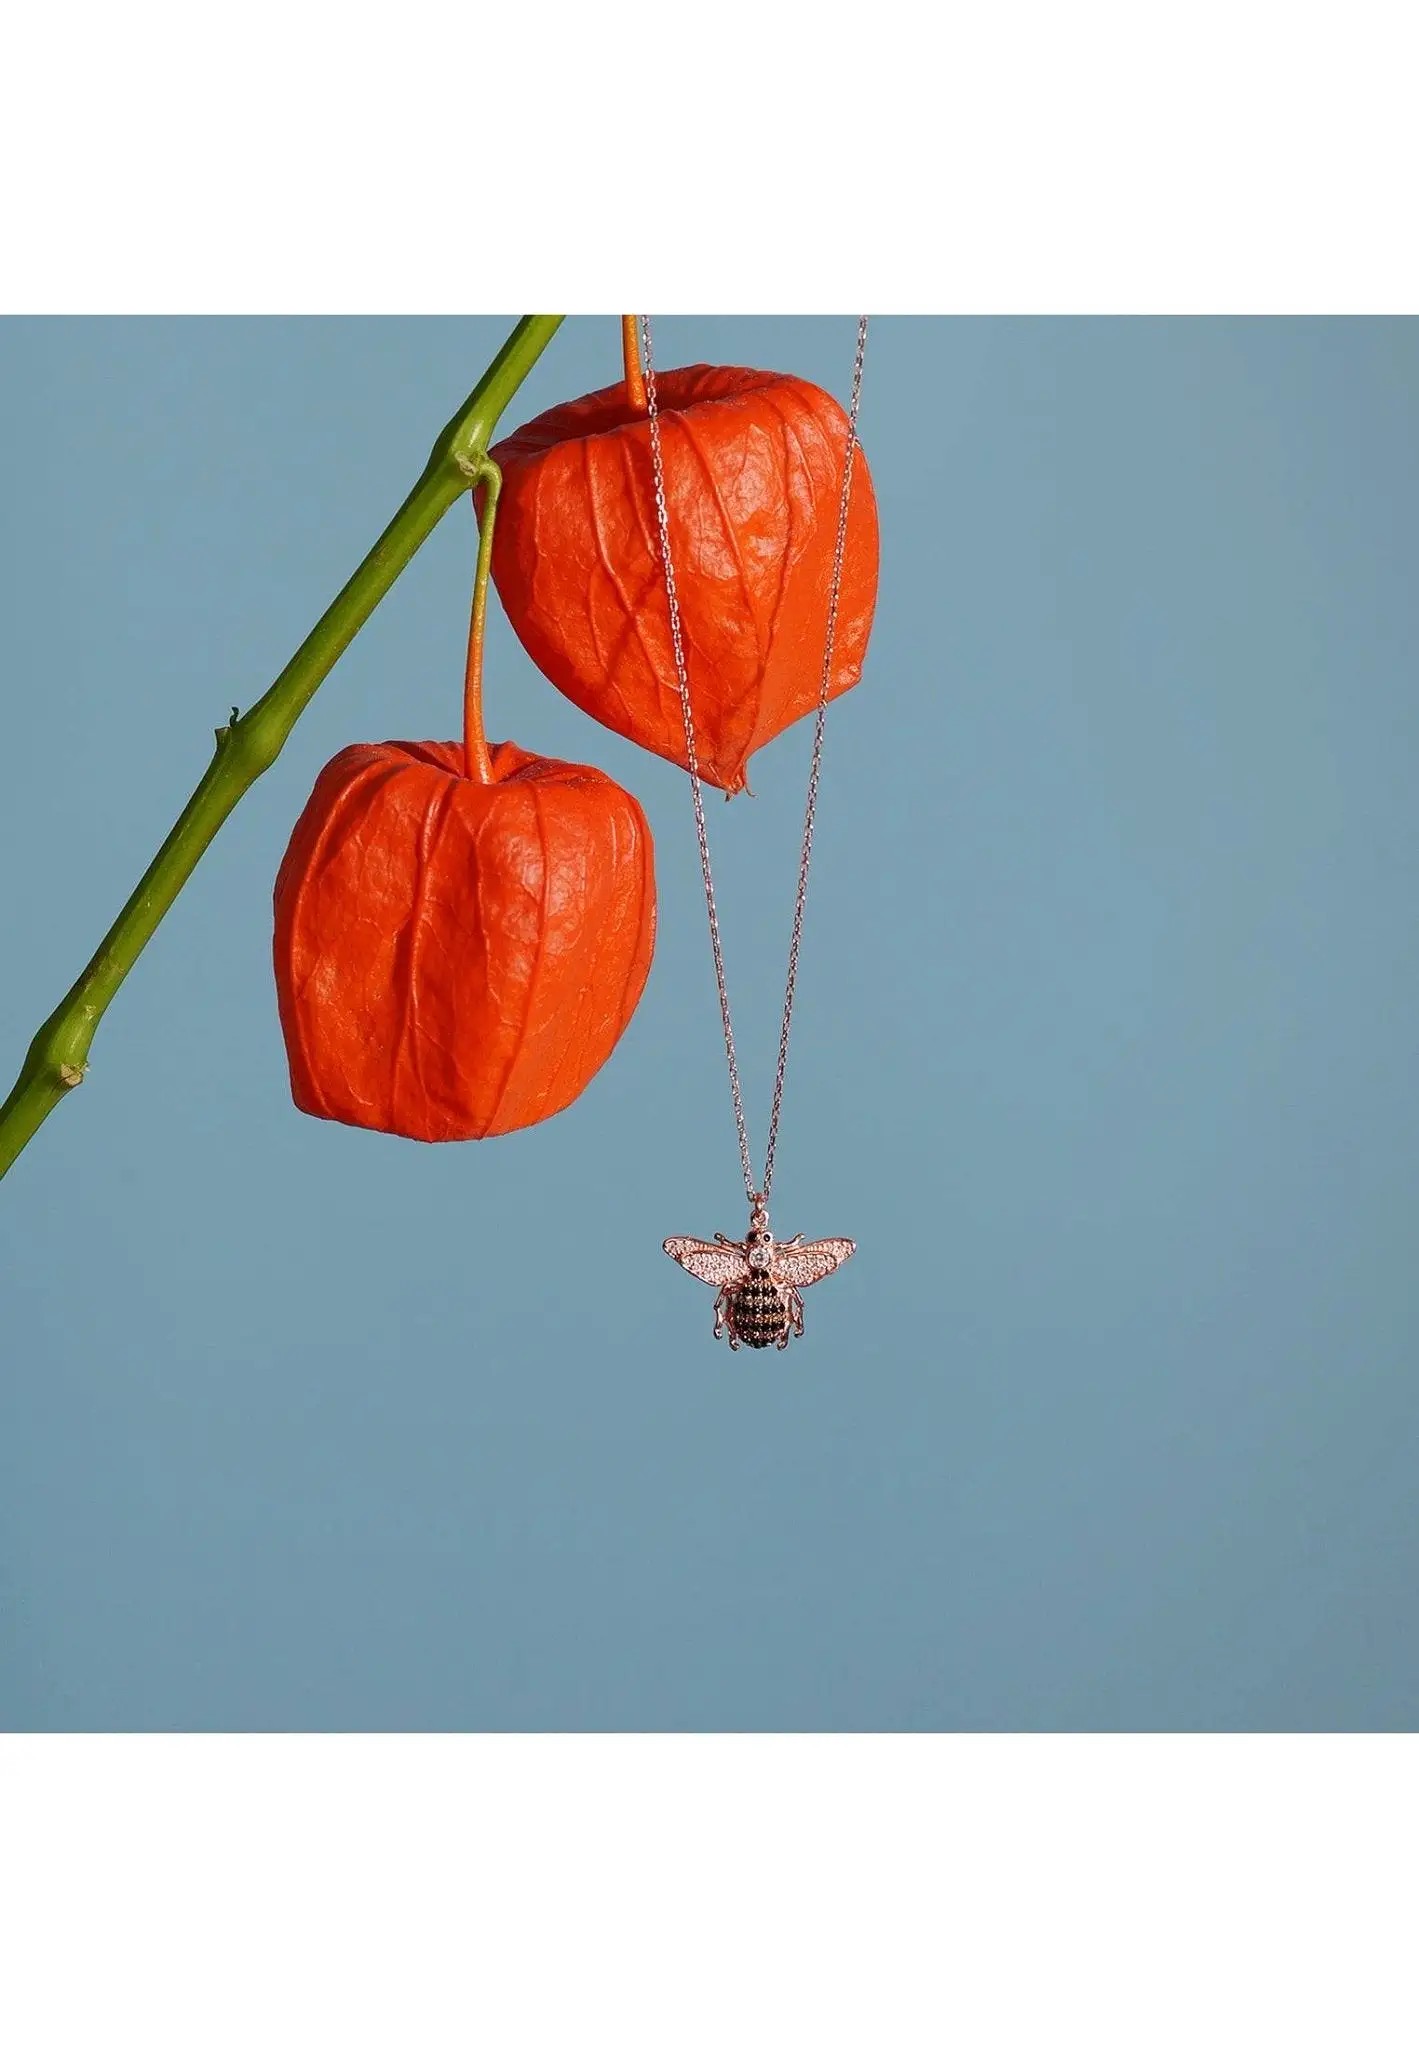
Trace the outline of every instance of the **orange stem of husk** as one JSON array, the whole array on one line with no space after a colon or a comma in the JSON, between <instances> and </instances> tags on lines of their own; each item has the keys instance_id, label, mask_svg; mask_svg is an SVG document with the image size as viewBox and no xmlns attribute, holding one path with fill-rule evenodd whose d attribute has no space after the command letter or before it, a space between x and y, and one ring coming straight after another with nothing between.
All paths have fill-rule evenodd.
<instances>
[{"instance_id":1,"label":"orange stem of husk","mask_svg":"<svg viewBox=\"0 0 1419 2048\"><path fill-rule=\"evenodd\" d=\"M625 383L628 403L637 411L644 413L649 410L642 366L636 314L622 316L622 336Z\"/></svg>"},{"instance_id":2,"label":"orange stem of husk","mask_svg":"<svg viewBox=\"0 0 1419 2048\"><path fill-rule=\"evenodd\" d=\"M465 774L468 779L486 785L495 780L483 722L482 675L487 599L493 533L501 476L495 465L488 461L479 480L484 490L478 556L472 599L464 684L464 732ZM476 495L473 504L478 517Z\"/></svg>"}]
</instances>

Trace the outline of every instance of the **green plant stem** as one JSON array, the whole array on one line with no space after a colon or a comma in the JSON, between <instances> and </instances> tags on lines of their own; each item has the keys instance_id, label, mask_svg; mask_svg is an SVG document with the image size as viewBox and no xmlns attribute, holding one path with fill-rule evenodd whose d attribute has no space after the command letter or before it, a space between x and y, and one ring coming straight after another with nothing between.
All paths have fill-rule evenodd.
<instances>
[{"instance_id":1,"label":"green plant stem","mask_svg":"<svg viewBox=\"0 0 1419 2048\"><path fill-rule=\"evenodd\" d=\"M272 764L315 691L443 515L483 475L489 441L500 415L557 329L563 315L527 315L520 321L458 414L439 435L423 473L374 546L265 695L243 716L216 731L216 754L184 810L83 973L36 1034L14 1088L0 1110L0 1178L53 1109L84 1078L91 1041L107 1006L226 818L252 783Z\"/></svg>"}]
</instances>

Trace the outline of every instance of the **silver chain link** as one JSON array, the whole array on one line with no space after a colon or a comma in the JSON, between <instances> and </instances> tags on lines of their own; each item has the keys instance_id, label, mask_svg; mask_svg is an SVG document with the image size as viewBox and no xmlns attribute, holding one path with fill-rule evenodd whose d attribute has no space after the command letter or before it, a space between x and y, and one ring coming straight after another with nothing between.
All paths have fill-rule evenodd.
<instances>
[{"instance_id":1,"label":"silver chain link","mask_svg":"<svg viewBox=\"0 0 1419 2048\"><path fill-rule=\"evenodd\" d=\"M755 1187L725 972L670 540L650 316L641 315L644 369L655 485L656 509L701 868L744 1182L750 1205L767 1204L773 1177L819 787L827 701L831 680L869 316L859 318L843 477L836 534L823 661L802 840L779 1046L762 1188Z\"/></svg>"}]
</instances>

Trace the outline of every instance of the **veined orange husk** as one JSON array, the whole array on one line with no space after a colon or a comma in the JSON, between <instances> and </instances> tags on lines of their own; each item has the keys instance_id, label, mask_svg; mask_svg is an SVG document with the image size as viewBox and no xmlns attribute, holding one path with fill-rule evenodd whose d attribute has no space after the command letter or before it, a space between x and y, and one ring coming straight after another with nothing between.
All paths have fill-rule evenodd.
<instances>
[{"instance_id":1,"label":"veined orange husk","mask_svg":"<svg viewBox=\"0 0 1419 2048\"><path fill-rule=\"evenodd\" d=\"M664 372L657 381L668 519L700 773L731 794L743 788L751 754L818 706L848 426L846 414L829 394L797 377L749 369L703 365ZM618 384L541 414L491 450L503 476L491 568L506 613L533 662L567 697L607 727L684 767L686 748L658 535L649 422ZM872 620L878 575L878 527L870 474L861 447L856 448L829 699L859 681Z\"/></svg>"},{"instance_id":2,"label":"veined orange husk","mask_svg":"<svg viewBox=\"0 0 1419 2048\"><path fill-rule=\"evenodd\" d=\"M275 884L274 960L280 1013L295 1104L312 1115L426 1141L484 1138L535 1124L561 1111L579 1096L618 1043L643 990L653 953L656 907L651 835L639 803L600 770L530 755L508 741L491 746L492 782L469 779L461 742L390 742L348 747L326 765L295 828Z\"/></svg>"}]
</instances>

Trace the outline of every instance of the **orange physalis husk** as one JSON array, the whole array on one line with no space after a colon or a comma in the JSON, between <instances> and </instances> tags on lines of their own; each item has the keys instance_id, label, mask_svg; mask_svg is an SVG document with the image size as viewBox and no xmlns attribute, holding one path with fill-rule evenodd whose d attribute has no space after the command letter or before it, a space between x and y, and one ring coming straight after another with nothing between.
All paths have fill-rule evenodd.
<instances>
[{"instance_id":1,"label":"orange physalis husk","mask_svg":"<svg viewBox=\"0 0 1419 2048\"><path fill-rule=\"evenodd\" d=\"M668 517L700 771L705 780L731 793L742 790L749 756L818 704L848 426L846 414L829 394L797 377L748 369L704 365L664 372L657 380ZM607 727L684 767L686 748L657 529L649 422L621 382L538 416L491 451L503 474L491 569L504 607L527 653L558 690ZM829 698L840 695L859 680L873 615L878 573L877 508L861 447L856 450Z\"/></svg>"},{"instance_id":2,"label":"orange physalis husk","mask_svg":"<svg viewBox=\"0 0 1419 2048\"><path fill-rule=\"evenodd\" d=\"M430 1142L500 1135L548 1119L574 1101L611 1054L642 994L653 951L656 908L651 835L641 806L598 769L531 755L508 741L487 749L491 781L469 778L464 745L453 741L349 746L326 765L297 824L276 880L274 954L279 1006L295 1104L311 1115Z\"/></svg>"}]
</instances>

